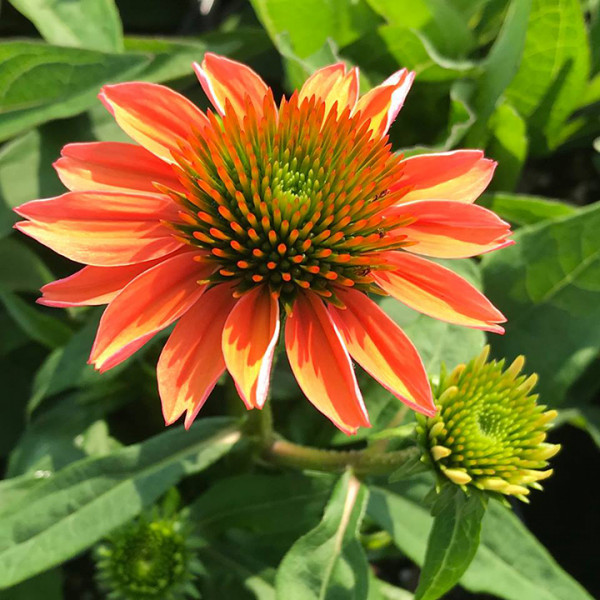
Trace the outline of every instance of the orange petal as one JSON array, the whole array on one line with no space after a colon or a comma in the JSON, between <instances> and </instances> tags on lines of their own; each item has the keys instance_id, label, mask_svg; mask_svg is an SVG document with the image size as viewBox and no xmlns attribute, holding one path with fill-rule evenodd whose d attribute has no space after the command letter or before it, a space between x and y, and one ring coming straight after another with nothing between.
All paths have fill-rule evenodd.
<instances>
[{"instance_id":1,"label":"orange petal","mask_svg":"<svg viewBox=\"0 0 600 600\"><path fill-rule=\"evenodd\" d=\"M337 115L339 115L347 107L353 110L357 102L359 91L359 74L357 68L352 68L347 74L343 63L338 63L318 70L307 79L299 93L299 103L314 96L318 100L324 101L326 107L325 114L329 112L337 101Z\"/></svg>"},{"instance_id":2,"label":"orange petal","mask_svg":"<svg viewBox=\"0 0 600 600\"><path fill-rule=\"evenodd\" d=\"M100 370L106 370L108 361L118 355L118 362L111 362L111 367L131 355L130 346L133 344L136 351L140 346L139 341L143 339L147 341L156 333L168 326L182 315L198 300L206 286L196 283L208 276L214 268L209 263L198 261L203 255L199 252L186 252L166 259L133 279L112 301L103 314L89 360Z\"/></svg>"},{"instance_id":3,"label":"orange petal","mask_svg":"<svg viewBox=\"0 0 600 600\"><path fill-rule=\"evenodd\" d=\"M406 236L406 240L415 244L406 247L407 251L434 257L447 258L463 258L470 257L501 248L514 242L506 240L511 233L509 224L500 219L496 214L489 210L474 204L468 204L454 201L434 200L424 200L399 204L386 210L386 216L395 218L404 217L416 219L407 226L394 229L392 235Z\"/></svg>"},{"instance_id":4,"label":"orange petal","mask_svg":"<svg viewBox=\"0 0 600 600\"><path fill-rule=\"evenodd\" d=\"M392 296L414 309L435 318L452 323L503 334L504 330L498 323L507 321L483 294L457 274L450 270L423 258L404 252L387 252L384 257L389 266L394 266L396 270L371 272L378 285Z\"/></svg>"},{"instance_id":5,"label":"orange petal","mask_svg":"<svg viewBox=\"0 0 600 600\"><path fill-rule=\"evenodd\" d=\"M167 425L173 424L187 410L185 425L188 429L226 368L221 349L221 340L226 319L236 301L233 297L231 287L227 285L218 285L205 293L186 313L177 324L164 347L157 365L157 377L164 418Z\"/></svg>"},{"instance_id":6,"label":"orange petal","mask_svg":"<svg viewBox=\"0 0 600 600\"><path fill-rule=\"evenodd\" d=\"M107 304L133 279L143 272L165 259L160 259L132 265L113 267L100 267L88 266L68 277L54 281L45 285L41 289L43 296L36 301L40 304L55 307L87 306Z\"/></svg>"},{"instance_id":7,"label":"orange petal","mask_svg":"<svg viewBox=\"0 0 600 600\"><path fill-rule=\"evenodd\" d=\"M246 65L212 53L206 53L201 65L194 62L193 66L204 91L220 115L224 115L227 99L231 104L233 110L240 118L245 114L246 97L248 97L258 115L262 115L264 99L269 89L261 77ZM275 104L273 100L273 108Z\"/></svg>"},{"instance_id":8,"label":"orange petal","mask_svg":"<svg viewBox=\"0 0 600 600\"><path fill-rule=\"evenodd\" d=\"M350 359L339 332L323 303L315 294L308 292L297 295L292 313L287 319L285 335L285 344L290 365L300 387L311 403L345 433L354 434L360 426L370 426L368 415L361 396Z\"/></svg>"},{"instance_id":9,"label":"orange petal","mask_svg":"<svg viewBox=\"0 0 600 600\"><path fill-rule=\"evenodd\" d=\"M451 152L427 154L411 157L403 161L404 171L401 179L392 187L390 191L408 186L412 189L402 198L402 202L429 199L451 200L468 203L474 202L486 188L491 180L497 163L484 157L483 152L478 150L460 150Z\"/></svg>"},{"instance_id":10,"label":"orange petal","mask_svg":"<svg viewBox=\"0 0 600 600\"><path fill-rule=\"evenodd\" d=\"M181 247L182 243L175 238L171 229L162 223L163 219L170 221L177 220L178 210L174 202L167 196L108 192L70 192L60 196L44 200L31 201L15 209L18 214L30 220L17 223L16 228L57 252L75 261L96 266L118 266L147 261L167 255Z\"/></svg>"},{"instance_id":11,"label":"orange petal","mask_svg":"<svg viewBox=\"0 0 600 600\"><path fill-rule=\"evenodd\" d=\"M171 167L140 146L132 144L114 142L70 143L61 150L61 157L53 164L62 182L68 189L76 191L128 191L157 193L155 182L177 190L183 189Z\"/></svg>"},{"instance_id":12,"label":"orange petal","mask_svg":"<svg viewBox=\"0 0 600 600\"><path fill-rule=\"evenodd\" d=\"M242 399L248 408L262 408L267 398L271 367L275 348L278 340L280 327L278 300L269 291L267 287L263 286L255 289L243 296L230 313L223 332L222 349L227 369L232 376Z\"/></svg>"},{"instance_id":13,"label":"orange petal","mask_svg":"<svg viewBox=\"0 0 600 600\"><path fill-rule=\"evenodd\" d=\"M343 311L330 304L329 311L352 358L385 387L403 402L415 410L432 417L436 411L426 372L418 352L403 331L371 300L364 293L353 290L340 290L336 292L346 307Z\"/></svg>"},{"instance_id":14,"label":"orange petal","mask_svg":"<svg viewBox=\"0 0 600 600\"><path fill-rule=\"evenodd\" d=\"M133 139L153 154L170 163L175 162L173 155L179 152L180 144L186 145L194 130L200 130L208 121L205 115L188 99L167 87L150 83L133 82L104 86L99 94L99 98L114 117L121 128Z\"/></svg>"},{"instance_id":15,"label":"orange petal","mask_svg":"<svg viewBox=\"0 0 600 600\"><path fill-rule=\"evenodd\" d=\"M402 107L413 82L415 73L402 69L391 76L380 85L374 88L359 99L354 112L360 112L364 120L370 119L370 128L376 137L384 137Z\"/></svg>"}]
</instances>

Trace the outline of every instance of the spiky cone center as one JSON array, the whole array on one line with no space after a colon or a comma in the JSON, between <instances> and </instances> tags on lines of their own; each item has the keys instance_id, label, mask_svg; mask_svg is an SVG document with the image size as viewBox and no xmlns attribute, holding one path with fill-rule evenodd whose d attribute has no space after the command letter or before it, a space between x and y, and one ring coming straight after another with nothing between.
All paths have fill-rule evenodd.
<instances>
[{"instance_id":1,"label":"spiky cone center","mask_svg":"<svg viewBox=\"0 0 600 600\"><path fill-rule=\"evenodd\" d=\"M434 418L419 417L419 440L425 452L424 457L445 478L461 486L474 486L482 490L513 496L525 501L531 488L541 489L539 482L552 474L552 469L546 469L549 459L558 452L561 446L546 443L547 431L557 413L537 403L537 395L530 393L537 380L535 374L529 377L520 374L525 360L520 356L505 370L503 361L487 361L488 351L487 347L480 356L466 365L461 365L448 375L443 375L436 391L436 404L439 410Z\"/></svg>"},{"instance_id":2,"label":"spiky cone center","mask_svg":"<svg viewBox=\"0 0 600 600\"><path fill-rule=\"evenodd\" d=\"M185 592L194 576L192 564L194 560L188 547L186 537L180 530L180 523L176 520L147 521L142 518L115 533L98 548L96 553L98 561L98 578L101 585L109 593L109 597L132 600L144 600L188 597Z\"/></svg>"},{"instance_id":3,"label":"spiky cone center","mask_svg":"<svg viewBox=\"0 0 600 600\"><path fill-rule=\"evenodd\" d=\"M407 224L407 220L386 219L383 213L407 192L402 189L389 193L390 186L399 180L403 168L401 158L392 154L387 139L376 139L358 113L353 116L347 108L339 113L335 104L327 113L323 102L312 97L299 103L297 94L282 100L277 111L269 91L259 117L248 97L244 116L240 118L228 103L222 119L209 112L207 121L178 155L178 172L186 193L169 192L181 208L181 223L175 224L178 235L191 244L205 250L216 267L210 283L232 282L237 297L259 285L267 285L288 309L299 291L311 290L329 302L340 304L335 293L337 286L353 287L365 291L377 291L370 273L372 269L386 269L385 262L377 254L404 246L403 237L387 235L393 228Z\"/></svg>"}]
</instances>

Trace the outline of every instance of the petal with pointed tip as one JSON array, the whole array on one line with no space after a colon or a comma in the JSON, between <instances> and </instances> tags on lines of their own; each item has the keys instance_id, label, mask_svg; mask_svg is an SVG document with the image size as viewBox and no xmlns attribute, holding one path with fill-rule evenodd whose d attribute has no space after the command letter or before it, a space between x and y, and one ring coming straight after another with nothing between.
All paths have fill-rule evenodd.
<instances>
[{"instance_id":1,"label":"petal with pointed tip","mask_svg":"<svg viewBox=\"0 0 600 600\"><path fill-rule=\"evenodd\" d=\"M285 335L286 350L291 367L300 387L311 403L345 433L354 434L360 426L370 426L367 412L363 402L350 359L339 332L320 298L310 292L299 294L295 301L291 315L287 319Z\"/></svg>"},{"instance_id":2,"label":"petal with pointed tip","mask_svg":"<svg viewBox=\"0 0 600 600\"><path fill-rule=\"evenodd\" d=\"M241 118L245 114L246 97L250 98L252 105L260 117L263 111L263 103L269 88L259 75L246 65L212 53L206 53L201 65L194 63L193 67L204 91L220 115L225 115L226 101L229 101L235 113Z\"/></svg>"},{"instance_id":3,"label":"petal with pointed tip","mask_svg":"<svg viewBox=\"0 0 600 600\"><path fill-rule=\"evenodd\" d=\"M393 229L392 235L406 236L406 241L412 243L406 247L407 251L428 256L443 258L467 258L495 250L512 243L506 239L511 233L509 224L502 220L493 212L477 205L453 201L433 200L423 200L399 204L386 210L386 216L393 218L405 217L415 220L406 226Z\"/></svg>"},{"instance_id":4,"label":"petal with pointed tip","mask_svg":"<svg viewBox=\"0 0 600 600\"><path fill-rule=\"evenodd\" d=\"M338 115L346 108L353 110L357 102L359 91L359 85L358 68L352 68L347 74L343 63L338 63L318 70L306 80L299 94L299 103L314 96L325 103L325 115L329 112L336 102Z\"/></svg>"},{"instance_id":5,"label":"petal with pointed tip","mask_svg":"<svg viewBox=\"0 0 600 600\"><path fill-rule=\"evenodd\" d=\"M154 183L158 183L179 191L183 189L172 168L167 164L140 146L132 144L116 142L70 143L61 150L61 157L53 164L60 179L67 188L73 191L126 191L158 193Z\"/></svg>"},{"instance_id":6,"label":"petal with pointed tip","mask_svg":"<svg viewBox=\"0 0 600 600\"><path fill-rule=\"evenodd\" d=\"M175 162L174 156L179 152L180 144L186 145L194 129L199 131L208 119L195 105L182 95L164 86L151 83L131 82L104 86L99 94L99 98L114 117L118 124L131 138L156 156L170 163Z\"/></svg>"},{"instance_id":7,"label":"petal with pointed tip","mask_svg":"<svg viewBox=\"0 0 600 600\"><path fill-rule=\"evenodd\" d=\"M354 112L360 112L364 120L370 119L370 128L376 137L384 137L402 107L414 80L415 73L402 69L391 76L380 85L371 90L359 99Z\"/></svg>"},{"instance_id":8,"label":"petal with pointed tip","mask_svg":"<svg viewBox=\"0 0 600 600\"><path fill-rule=\"evenodd\" d=\"M329 311L352 358L387 389L413 409L432 417L436 411L426 372L418 352L405 334L391 318L363 293L353 290L337 290L337 295L347 308L343 310L330 305Z\"/></svg>"},{"instance_id":9,"label":"petal with pointed tip","mask_svg":"<svg viewBox=\"0 0 600 600\"><path fill-rule=\"evenodd\" d=\"M280 325L278 300L264 285L249 292L240 299L229 315L223 332L222 347L227 369L232 376L242 399L248 408L262 408L267 398L271 368L274 352L278 340Z\"/></svg>"},{"instance_id":10,"label":"petal with pointed tip","mask_svg":"<svg viewBox=\"0 0 600 600\"><path fill-rule=\"evenodd\" d=\"M402 198L402 202L429 199L451 200L468 203L474 202L486 188L491 180L497 163L484 157L483 152L478 150L460 150L450 152L426 154L411 157L403 160L404 172L400 180L392 187L391 191L408 186L412 189Z\"/></svg>"},{"instance_id":11,"label":"petal with pointed tip","mask_svg":"<svg viewBox=\"0 0 600 600\"><path fill-rule=\"evenodd\" d=\"M43 295L37 302L46 306L58 307L89 306L107 304L132 280L140 274L165 259L161 259L130 265L114 267L103 267L87 266L70 276L44 285L41 289Z\"/></svg>"},{"instance_id":12,"label":"petal with pointed tip","mask_svg":"<svg viewBox=\"0 0 600 600\"><path fill-rule=\"evenodd\" d=\"M428 260L406 252L388 252L380 255L394 270L372 271L375 281L387 293L414 309L435 318L452 323L503 334L504 330L498 323L507 321L485 296L469 283L452 271Z\"/></svg>"},{"instance_id":13,"label":"petal with pointed tip","mask_svg":"<svg viewBox=\"0 0 600 600\"><path fill-rule=\"evenodd\" d=\"M157 378L163 413L166 424L171 425L186 411L185 425L188 429L226 368L221 348L221 340L225 322L236 301L233 297L231 287L227 285L218 285L206 292L186 313L176 325L161 353L157 367Z\"/></svg>"},{"instance_id":14,"label":"petal with pointed tip","mask_svg":"<svg viewBox=\"0 0 600 600\"><path fill-rule=\"evenodd\" d=\"M165 260L136 277L114 298L105 311L100 322L89 361L98 369L106 369L107 362L118 355L119 359L113 366L129 356L128 347L133 344L136 350L140 347L137 342L145 338L145 342L156 333L168 326L185 313L200 297L207 286L198 284L198 280L203 280L214 270L214 266L202 260L203 253L193 251L180 254Z\"/></svg>"},{"instance_id":15,"label":"petal with pointed tip","mask_svg":"<svg viewBox=\"0 0 600 600\"><path fill-rule=\"evenodd\" d=\"M160 221L164 220L171 221L178 219L178 210L175 204L168 196L141 194L130 194L122 192L70 192L54 198L31 201L15 209L19 215L30 220L17 223L16 228L62 255L75 261L96 266L118 266L148 261L167 255L181 247L182 243L173 236L172 230Z\"/></svg>"}]
</instances>

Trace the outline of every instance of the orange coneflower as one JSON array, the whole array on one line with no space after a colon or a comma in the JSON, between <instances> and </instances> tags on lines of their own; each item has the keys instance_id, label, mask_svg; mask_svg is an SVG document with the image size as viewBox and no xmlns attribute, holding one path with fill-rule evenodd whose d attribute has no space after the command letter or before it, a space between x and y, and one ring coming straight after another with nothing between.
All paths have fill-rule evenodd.
<instances>
[{"instance_id":1,"label":"orange coneflower","mask_svg":"<svg viewBox=\"0 0 600 600\"><path fill-rule=\"evenodd\" d=\"M71 191L59 197L29 202L16 210L25 219L16 228L72 260L88 265L74 275L44 286L40 303L58 307L107 304L89 360L102 371L121 363L163 329L179 319L158 361L158 382L166 423L171 424L186 412L185 426L190 425L223 372L228 369L247 408L262 408L267 397L272 359L283 326L290 367L306 397L341 429L350 434L369 423L350 357L402 401L427 416L436 412L427 378L417 351L399 327L368 296L387 293L422 313L453 323L502 333L503 316L484 296L457 274L422 257L466 258L508 245L509 226L488 210L472 204L489 183L496 165L476 149L403 158L391 152L386 135L411 86L413 74L403 69L359 99L358 71L337 63L315 72L300 90L277 106L270 88L247 66L209 53L195 70L217 113L203 113L187 99L166 87L140 82L105 86L99 97L125 132L139 145L106 142L67 145L55 166L62 181Z\"/></svg>"}]
</instances>

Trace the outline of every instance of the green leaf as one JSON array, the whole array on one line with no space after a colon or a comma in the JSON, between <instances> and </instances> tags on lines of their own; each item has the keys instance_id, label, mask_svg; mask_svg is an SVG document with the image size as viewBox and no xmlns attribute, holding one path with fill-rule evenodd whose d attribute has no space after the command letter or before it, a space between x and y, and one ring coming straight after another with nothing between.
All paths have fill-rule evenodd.
<instances>
[{"instance_id":1,"label":"green leaf","mask_svg":"<svg viewBox=\"0 0 600 600\"><path fill-rule=\"evenodd\" d=\"M276 580L277 598L281 600L325 600L338 599L353 600L366 599L368 592L368 566L366 558L357 536L364 513L369 491L350 472L346 472L335 487L320 524L297 541L283 559L277 573Z\"/></svg>"},{"instance_id":2,"label":"green leaf","mask_svg":"<svg viewBox=\"0 0 600 600\"><path fill-rule=\"evenodd\" d=\"M493 113L500 98L517 73L524 49L528 19L532 0L512 0L500 32L483 64L483 73L479 79L471 103L477 115L477 120L467 137L467 143L474 146L481 145L486 136L488 120Z\"/></svg>"},{"instance_id":3,"label":"green leaf","mask_svg":"<svg viewBox=\"0 0 600 600\"><path fill-rule=\"evenodd\" d=\"M515 109L508 102L504 101L497 106L488 123L491 138L487 146L487 155L498 162L498 166L494 174L492 185L495 189L510 190L516 186L524 163L526 159L529 144L525 122Z\"/></svg>"},{"instance_id":4,"label":"green leaf","mask_svg":"<svg viewBox=\"0 0 600 600\"><path fill-rule=\"evenodd\" d=\"M63 578L60 569L55 569L41 574L16 586L4 591L0 591L0 600L33 600L42 598L45 600L63 600Z\"/></svg>"},{"instance_id":5,"label":"green leaf","mask_svg":"<svg viewBox=\"0 0 600 600\"><path fill-rule=\"evenodd\" d=\"M277 45L280 34L287 32L295 53L302 58L317 52L330 37L340 46L348 44L376 26L380 21L379 17L372 11L364 0L354 0L350 3L345 0L304 0L300 2L290 2L290 0L250 0L259 19L271 37L273 43Z\"/></svg>"},{"instance_id":6,"label":"green leaf","mask_svg":"<svg viewBox=\"0 0 600 600\"><path fill-rule=\"evenodd\" d=\"M522 116L526 118L531 137L532 147L537 153L556 147L563 124L578 105L586 87L590 68L590 58L586 32L580 0L533 0L523 56L517 73L506 91L507 98Z\"/></svg>"},{"instance_id":7,"label":"green leaf","mask_svg":"<svg viewBox=\"0 0 600 600\"><path fill-rule=\"evenodd\" d=\"M0 240L0 256L2 256L2 271L0 275L0 285L11 292L38 292L41 287L53 279L53 275L37 255L14 236Z\"/></svg>"},{"instance_id":8,"label":"green leaf","mask_svg":"<svg viewBox=\"0 0 600 600\"><path fill-rule=\"evenodd\" d=\"M405 67L416 72L419 82L442 81L448 81L463 77L471 76L477 71L473 62L465 60L454 60L441 55L428 38L422 33L405 27L392 25L384 25L365 35L353 43L341 49L341 54L354 62L367 71L372 79L384 79L401 67Z\"/></svg>"},{"instance_id":9,"label":"green leaf","mask_svg":"<svg viewBox=\"0 0 600 600\"><path fill-rule=\"evenodd\" d=\"M312 527L319 521L332 488L332 477L310 477L294 473L289 473L276 476L264 475L252 473L220 480L214 484L190 506L190 517L201 534L221 532L231 528L245 528L263 535L285 531L306 530ZM290 514L295 514L294 520L289 518ZM243 494L239 494L239 490L244 490Z\"/></svg>"},{"instance_id":10,"label":"green leaf","mask_svg":"<svg viewBox=\"0 0 600 600\"><path fill-rule=\"evenodd\" d=\"M51 44L110 52L117 52L123 49L122 26L114 0L79 0L75 2L70 1L34 0L10 0L11 4L25 16L32 21L45 40Z\"/></svg>"},{"instance_id":11,"label":"green leaf","mask_svg":"<svg viewBox=\"0 0 600 600\"><path fill-rule=\"evenodd\" d=\"M596 445L600 448L600 408L593 406L583 406L579 408L572 408L560 411L559 418L561 422L566 422L587 432L590 436Z\"/></svg>"},{"instance_id":12,"label":"green leaf","mask_svg":"<svg viewBox=\"0 0 600 600\"><path fill-rule=\"evenodd\" d=\"M463 15L447 0L367 0L368 4L391 25L398 25L402 27L419 31L432 41L441 52L450 57L460 57L468 53L474 46L474 37Z\"/></svg>"},{"instance_id":13,"label":"green leaf","mask_svg":"<svg viewBox=\"0 0 600 600\"><path fill-rule=\"evenodd\" d=\"M2 506L0 528L0 589L11 586L64 561L92 545L112 530L134 517L157 500L163 493L185 476L201 471L227 453L241 436L229 418L200 419L189 431L173 428L140 444L128 447L99 458L84 459L70 465L19 496L19 503Z\"/></svg>"},{"instance_id":14,"label":"green leaf","mask_svg":"<svg viewBox=\"0 0 600 600\"><path fill-rule=\"evenodd\" d=\"M516 225L532 225L548 219L554 219L575 214L578 210L573 206L561 201L535 196L520 194L497 193L493 194L486 194L477 202L480 204L491 209L501 217Z\"/></svg>"},{"instance_id":15,"label":"green leaf","mask_svg":"<svg viewBox=\"0 0 600 600\"><path fill-rule=\"evenodd\" d=\"M540 374L538 390L544 403L555 405L563 401L565 393L600 351L600 218L600 202L578 211L573 215L519 229L514 235L515 245L484 257L482 262L486 293L492 301L508 318L505 335L492 337L492 346L496 355L510 360L523 353L528 361L528 370Z\"/></svg>"},{"instance_id":16,"label":"green leaf","mask_svg":"<svg viewBox=\"0 0 600 600\"><path fill-rule=\"evenodd\" d=\"M26 129L48 120L67 117L79 113L98 101L96 97L102 85L131 78L150 61L150 57L140 54L108 54L95 51L52 46L42 43L14 41L0 44L0 125L0 142Z\"/></svg>"},{"instance_id":17,"label":"green leaf","mask_svg":"<svg viewBox=\"0 0 600 600\"><path fill-rule=\"evenodd\" d=\"M0 287L0 300L4 305L7 311L14 321L31 339L41 344L50 348L56 348L66 343L71 336L71 329L62 322L44 313L19 297L15 294L7 290Z\"/></svg>"},{"instance_id":18,"label":"green leaf","mask_svg":"<svg viewBox=\"0 0 600 600\"><path fill-rule=\"evenodd\" d=\"M467 362L481 351L485 344L485 334L481 331L447 323L421 314L390 297L385 297L379 303L382 309L400 325L416 347L424 363L427 373L435 379L438 375L443 364L450 370L459 364ZM471 260L436 261L444 266L453 270L481 290L481 277L478 264Z\"/></svg>"},{"instance_id":19,"label":"green leaf","mask_svg":"<svg viewBox=\"0 0 600 600\"><path fill-rule=\"evenodd\" d=\"M427 545L427 549L418 587L415 593L415 600L436 600L449 590L455 586L473 559L478 548L482 521L486 508L485 498L481 494L475 493L465 494L458 486L452 486L449 499L435 516Z\"/></svg>"},{"instance_id":20,"label":"green leaf","mask_svg":"<svg viewBox=\"0 0 600 600\"><path fill-rule=\"evenodd\" d=\"M592 600L591 596L557 564L547 551L526 528L520 520L498 502L490 502L483 521L479 548L472 563L459 582L469 591L493 594L507 600ZM417 564L422 565L425 559L427 532L431 529L432 518L423 504L423 499L431 487L431 480L424 476L405 482L397 483L386 488L372 487L367 513L376 523L391 534L397 546Z\"/></svg>"}]
</instances>

